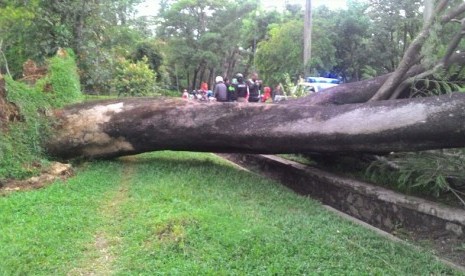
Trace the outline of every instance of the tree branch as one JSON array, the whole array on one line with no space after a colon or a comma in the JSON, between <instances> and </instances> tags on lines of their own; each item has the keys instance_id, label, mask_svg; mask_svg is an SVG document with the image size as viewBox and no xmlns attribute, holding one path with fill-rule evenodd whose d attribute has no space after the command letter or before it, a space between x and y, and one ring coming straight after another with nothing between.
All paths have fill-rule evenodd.
<instances>
[{"instance_id":1,"label":"tree branch","mask_svg":"<svg viewBox=\"0 0 465 276\"><path fill-rule=\"evenodd\" d=\"M461 41L465 35L465 18L460 21L461 25L461 27L460 31L456 33L456 34L448 45L448 47L444 56L441 61L441 63L446 64L450 58L456 50Z\"/></svg>"},{"instance_id":2,"label":"tree branch","mask_svg":"<svg viewBox=\"0 0 465 276\"><path fill-rule=\"evenodd\" d=\"M459 7L454 7L450 12L442 16L441 21L440 19L441 24L447 23L451 21L453 19L465 12L465 3L463 3L458 6Z\"/></svg>"},{"instance_id":3,"label":"tree branch","mask_svg":"<svg viewBox=\"0 0 465 276\"><path fill-rule=\"evenodd\" d=\"M443 68L447 67L449 63L451 58L454 54L458 46L465 35L465 18L460 21L461 23L461 27L460 31L456 33L456 34L449 44L447 48L446 52L440 62L430 69L416 76L411 77L403 81L396 89L392 94L389 99L396 99L406 88L414 83L418 79L423 79L428 77L434 74Z\"/></svg>"},{"instance_id":4,"label":"tree branch","mask_svg":"<svg viewBox=\"0 0 465 276\"><path fill-rule=\"evenodd\" d=\"M427 39L430 33L432 27L434 23L437 19L437 16L432 16L426 20L422 30L418 36L414 40L405 53L397 69L389 77L386 81L376 93L369 101L376 101L388 99L399 85L401 84L403 80L405 75L408 71L414 64L414 62L417 58L424 43ZM435 9L435 13L438 14L445 9L448 2L447 0L442 0Z\"/></svg>"}]
</instances>

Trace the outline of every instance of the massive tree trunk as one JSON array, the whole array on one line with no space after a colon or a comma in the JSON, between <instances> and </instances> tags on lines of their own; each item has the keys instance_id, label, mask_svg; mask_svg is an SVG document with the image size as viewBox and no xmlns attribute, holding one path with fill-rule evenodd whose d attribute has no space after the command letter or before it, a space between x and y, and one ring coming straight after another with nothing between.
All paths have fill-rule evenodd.
<instances>
[{"instance_id":1,"label":"massive tree trunk","mask_svg":"<svg viewBox=\"0 0 465 276\"><path fill-rule=\"evenodd\" d=\"M57 124L55 131L45 147L51 155L64 159L80 157L89 158L107 158L158 150L179 150L221 152L273 153L319 152L375 152L408 151L465 146L465 94L455 94L438 97L396 100L322 107L318 106L275 104L208 103L171 99L160 99L138 98L98 102L72 106L56 112Z\"/></svg>"}]
</instances>

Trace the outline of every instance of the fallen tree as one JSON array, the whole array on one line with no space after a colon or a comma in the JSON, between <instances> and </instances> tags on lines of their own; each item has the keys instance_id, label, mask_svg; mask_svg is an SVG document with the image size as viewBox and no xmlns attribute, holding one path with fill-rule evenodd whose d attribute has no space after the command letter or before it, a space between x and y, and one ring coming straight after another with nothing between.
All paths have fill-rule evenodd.
<instances>
[{"instance_id":1,"label":"fallen tree","mask_svg":"<svg viewBox=\"0 0 465 276\"><path fill-rule=\"evenodd\" d=\"M47 142L46 147L49 153L60 158L107 158L158 150L177 150L221 152L275 153L320 152L328 153L343 152L363 152L384 153L394 151L412 151L438 148L465 147L465 94L454 94L435 97L384 101L323 107L302 105L219 103L206 103L173 99L134 98L82 104L68 107L55 113L58 122L53 135Z\"/></svg>"},{"instance_id":2,"label":"fallen tree","mask_svg":"<svg viewBox=\"0 0 465 276\"><path fill-rule=\"evenodd\" d=\"M370 80L345 84L311 96L282 104L203 103L173 99L123 99L70 106L54 112L55 126L51 136L46 142L45 147L50 154L63 159L77 158L106 158L157 150L178 150L226 152L273 153L321 152L325 153L356 152L384 153L394 151L412 151L465 146L464 125L465 96L460 94L436 97L393 100L403 95L416 79L434 78L435 73L456 64L462 66L465 62L465 54L457 50L465 31L465 19L459 19L465 11L465 3L453 5L448 0L440 0L436 5L434 15L427 18L419 35L408 47L396 71ZM421 50L434 26L448 24L456 21L461 23L460 28L447 43L445 52L433 62Z\"/></svg>"}]
</instances>

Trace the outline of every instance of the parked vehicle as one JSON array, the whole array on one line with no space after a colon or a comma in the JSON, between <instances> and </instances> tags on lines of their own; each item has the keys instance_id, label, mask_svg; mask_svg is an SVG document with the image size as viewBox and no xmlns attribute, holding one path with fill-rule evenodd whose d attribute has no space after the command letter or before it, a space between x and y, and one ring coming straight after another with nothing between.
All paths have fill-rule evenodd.
<instances>
[{"instance_id":1,"label":"parked vehicle","mask_svg":"<svg viewBox=\"0 0 465 276\"><path fill-rule=\"evenodd\" d=\"M298 95L302 96L307 95L311 93L320 92L325 89L336 86L341 83L339 79L330 78L318 77L307 77L304 82L298 83L293 92L293 95Z\"/></svg>"}]
</instances>

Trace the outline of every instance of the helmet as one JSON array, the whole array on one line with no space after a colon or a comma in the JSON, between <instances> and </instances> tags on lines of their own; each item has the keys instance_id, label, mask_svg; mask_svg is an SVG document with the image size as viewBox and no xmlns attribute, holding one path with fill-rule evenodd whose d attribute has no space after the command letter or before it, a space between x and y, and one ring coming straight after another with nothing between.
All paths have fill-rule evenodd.
<instances>
[{"instance_id":1,"label":"helmet","mask_svg":"<svg viewBox=\"0 0 465 276\"><path fill-rule=\"evenodd\" d=\"M237 73L236 76L236 78L243 78L243 75L241 73Z\"/></svg>"},{"instance_id":2,"label":"helmet","mask_svg":"<svg viewBox=\"0 0 465 276\"><path fill-rule=\"evenodd\" d=\"M217 76L215 79L215 81L216 83L223 82L223 78L221 76Z\"/></svg>"}]
</instances>

